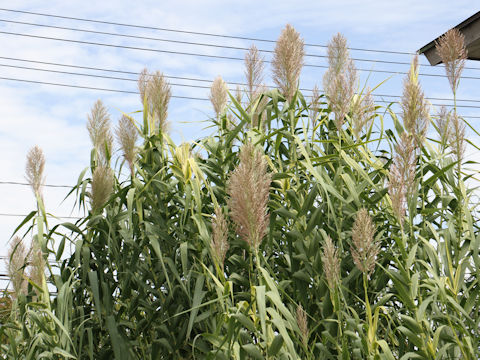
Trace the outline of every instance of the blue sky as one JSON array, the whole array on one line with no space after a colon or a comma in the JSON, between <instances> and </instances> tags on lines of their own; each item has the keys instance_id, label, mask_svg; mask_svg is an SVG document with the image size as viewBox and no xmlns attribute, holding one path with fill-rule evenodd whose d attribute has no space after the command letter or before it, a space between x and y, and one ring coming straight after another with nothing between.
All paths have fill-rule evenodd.
<instances>
[{"instance_id":1,"label":"blue sky","mask_svg":"<svg viewBox=\"0 0 480 360\"><path fill-rule=\"evenodd\" d=\"M408 52L414 52L433 39L478 11L477 1L250 1L139 1L134 4L130 1L0 1L1 7L12 9L174 29L276 40L285 23L291 23L308 43L325 45L337 31L347 36L350 47ZM113 124L121 117L121 111L130 112L140 109L139 97L134 94L121 94L0 80L0 181L24 181L24 165L27 151L36 144L43 148L47 159L46 176L48 184L73 184L80 171L89 164L90 144L85 126L87 113L97 99L102 99L110 111ZM242 61L205 58L80 44L24 37L0 33L0 56L23 59L137 72L145 66L172 76L212 79L221 74L227 82L244 82ZM130 28L14 13L0 10L0 31L174 51L188 52L244 58L243 51L99 35L10 23L3 20L9 20L186 41L245 47L251 45L250 41ZM212 116L213 110L207 101L173 99L170 106L169 117L172 137L178 142L193 140L205 126L204 120ZM57 74L0 66L0 77L52 82L75 85L136 91L136 82L103 79ZM0 184L0 213L25 214L35 207L29 187ZM372 87L387 79L376 93L400 95L404 76L362 71L361 79ZM59 215L77 215L70 200L62 201L67 191L61 188L44 188L47 211ZM422 76L421 81L427 97L451 98L447 78ZM6 255L6 244L15 226L22 218L0 216L0 255ZM411 55L352 51L352 58L409 62ZM0 58L0 65L14 65L113 76L109 73L56 67ZM323 68L304 68L300 87L310 88L322 84ZM356 61L358 69L406 72L408 65ZM479 99L478 80L466 79L460 85L458 99ZM172 87L173 95L207 98L209 90L184 87ZM470 61L467 65L479 70L465 70L464 75L480 78L480 63ZM443 74L443 69L421 66L421 74ZM462 115L480 116L479 108L459 108ZM307 64L326 65L325 58L306 57ZM324 55L326 50L320 47L306 47L306 53ZM272 50L274 43L256 43L259 49ZM470 159L480 159L479 154L469 150ZM176 83L202 85L206 84L178 80ZM270 74L267 66L266 81L271 85ZM476 102L462 102L461 105L476 106ZM471 119L472 124L480 125L480 119ZM120 76L137 80L135 76L116 74ZM421 64L427 64L426 58L420 58Z\"/></svg>"}]
</instances>

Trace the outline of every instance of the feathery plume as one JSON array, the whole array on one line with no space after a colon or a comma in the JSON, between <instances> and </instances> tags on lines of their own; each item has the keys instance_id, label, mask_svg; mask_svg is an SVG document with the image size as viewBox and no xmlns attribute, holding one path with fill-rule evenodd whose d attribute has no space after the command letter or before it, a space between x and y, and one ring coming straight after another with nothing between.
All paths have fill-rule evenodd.
<instances>
[{"instance_id":1,"label":"feathery plume","mask_svg":"<svg viewBox=\"0 0 480 360\"><path fill-rule=\"evenodd\" d=\"M360 271L368 275L372 273L375 267L375 261L380 249L380 244L374 241L375 227L371 218L366 209L363 208L358 211L353 227L352 232L353 247L352 245L351 250L352 256L355 264Z\"/></svg>"},{"instance_id":2,"label":"feathery plume","mask_svg":"<svg viewBox=\"0 0 480 360\"><path fill-rule=\"evenodd\" d=\"M228 203L230 210L231 217L237 226L237 233L252 247L257 250L263 238L267 232L268 222L269 218L267 205L269 196L269 189L271 181L271 176L267 171L267 163L262 154L261 150L257 148L250 142L242 146L240 153L240 162L230 177L228 184L227 191L229 198Z\"/></svg>"},{"instance_id":3,"label":"feathery plume","mask_svg":"<svg viewBox=\"0 0 480 360\"><path fill-rule=\"evenodd\" d=\"M372 95L370 89L368 89L364 96L356 95L354 97L352 103L351 118L353 131L357 139L360 139L361 133L365 127L369 126L373 120L375 113L375 106Z\"/></svg>"},{"instance_id":4,"label":"feathery plume","mask_svg":"<svg viewBox=\"0 0 480 360\"><path fill-rule=\"evenodd\" d=\"M309 107L309 117L313 127L315 127L318 120L318 116L320 112L320 99L321 97L320 92L317 85L315 84L312 91L312 95Z\"/></svg>"},{"instance_id":5,"label":"feathery plume","mask_svg":"<svg viewBox=\"0 0 480 360\"><path fill-rule=\"evenodd\" d=\"M235 97L236 101L240 104L242 104L243 95L243 91L239 84L238 86L237 84L235 91Z\"/></svg>"},{"instance_id":6,"label":"feathery plume","mask_svg":"<svg viewBox=\"0 0 480 360\"><path fill-rule=\"evenodd\" d=\"M134 174L134 163L136 155L136 151L135 144L137 140L138 136L137 130L131 119L124 115L119 121L118 125L116 129L116 135L118 143L119 143L126 161L128 162L131 171L132 177Z\"/></svg>"},{"instance_id":7,"label":"feathery plume","mask_svg":"<svg viewBox=\"0 0 480 360\"><path fill-rule=\"evenodd\" d=\"M331 109L335 115L335 123L339 131L343 124L345 116L349 111L358 81L357 72L348 50L346 38L338 32L328 44L328 56L329 68L325 73L323 79L324 90L328 100Z\"/></svg>"},{"instance_id":8,"label":"feathery plume","mask_svg":"<svg viewBox=\"0 0 480 360\"><path fill-rule=\"evenodd\" d=\"M461 74L464 68L467 57L467 51L465 45L464 35L457 28L451 29L436 42L435 41L436 50L445 66L445 71L453 93L455 94L460 80Z\"/></svg>"},{"instance_id":9,"label":"feathery plume","mask_svg":"<svg viewBox=\"0 0 480 360\"><path fill-rule=\"evenodd\" d=\"M255 45L252 44L245 56L245 75L247 83L247 89L248 101L250 105L258 95L263 89L261 88L264 75L263 76L264 66L264 61L258 50Z\"/></svg>"},{"instance_id":10,"label":"feathery plume","mask_svg":"<svg viewBox=\"0 0 480 360\"><path fill-rule=\"evenodd\" d=\"M297 31L288 23L283 30L277 41L272 62L273 79L275 83L287 100L290 103L298 87L300 75L304 62L304 42Z\"/></svg>"},{"instance_id":11,"label":"feathery plume","mask_svg":"<svg viewBox=\"0 0 480 360\"><path fill-rule=\"evenodd\" d=\"M227 104L228 98L228 87L226 82L219 76L213 81L211 86L209 98L214 108L217 118L219 118L224 112Z\"/></svg>"},{"instance_id":12,"label":"feathery plume","mask_svg":"<svg viewBox=\"0 0 480 360\"><path fill-rule=\"evenodd\" d=\"M10 244L8 252L8 258L6 261L8 275L10 279L11 283L13 287L13 297L16 298L22 293L25 293L27 284L24 278L24 274L28 256L27 251L20 237L15 236Z\"/></svg>"},{"instance_id":13,"label":"feathery plume","mask_svg":"<svg viewBox=\"0 0 480 360\"><path fill-rule=\"evenodd\" d=\"M415 144L418 148L423 143L429 123L429 111L428 106L424 98L424 94L420 86L418 79L418 57L417 55L413 58L408 75L404 80L403 89L403 93L401 101L402 116L405 128L408 132L410 134L414 136Z\"/></svg>"},{"instance_id":14,"label":"feathery plume","mask_svg":"<svg viewBox=\"0 0 480 360\"><path fill-rule=\"evenodd\" d=\"M448 111L446 107L442 105L436 117L436 123L440 137L440 141L443 147L444 147L451 137L450 130L451 132L451 115Z\"/></svg>"},{"instance_id":15,"label":"feathery plume","mask_svg":"<svg viewBox=\"0 0 480 360\"><path fill-rule=\"evenodd\" d=\"M412 135L403 132L400 139L395 148L395 154L393 159L393 163L390 168L389 175L389 187L388 192L391 199L394 213L399 220L402 227L406 210L406 206L407 200L413 192L415 183L415 173L416 161L414 141Z\"/></svg>"},{"instance_id":16,"label":"feathery plume","mask_svg":"<svg viewBox=\"0 0 480 360\"><path fill-rule=\"evenodd\" d=\"M323 249L322 259L323 267L329 288L332 293L337 285L339 281L340 277L340 260L338 250L334 245L330 237L327 237L324 244Z\"/></svg>"},{"instance_id":17,"label":"feathery plume","mask_svg":"<svg viewBox=\"0 0 480 360\"><path fill-rule=\"evenodd\" d=\"M138 82L138 86L141 98L142 104L146 104L148 108L148 114L153 122L154 130L166 131L168 127L167 119L168 113L168 106L171 96L171 88L168 82L162 73L158 71L150 74L146 68L141 73Z\"/></svg>"},{"instance_id":18,"label":"feathery plume","mask_svg":"<svg viewBox=\"0 0 480 360\"><path fill-rule=\"evenodd\" d=\"M98 157L99 164L104 165L109 165L109 160L113 146L113 137L110 128L110 116L106 108L103 104L101 100L97 100L88 116L87 127L92 143Z\"/></svg>"},{"instance_id":19,"label":"feathery plume","mask_svg":"<svg viewBox=\"0 0 480 360\"><path fill-rule=\"evenodd\" d=\"M33 283L40 287L42 287L45 274L45 266L46 266L42 251L39 247L37 242L34 242L31 249L30 256L30 264L28 276Z\"/></svg>"},{"instance_id":20,"label":"feathery plume","mask_svg":"<svg viewBox=\"0 0 480 360\"><path fill-rule=\"evenodd\" d=\"M224 266L225 258L227 252L229 248L228 237L228 225L226 220L221 209L216 207L215 212L215 216L212 222L212 248L216 259L223 270Z\"/></svg>"},{"instance_id":21,"label":"feathery plume","mask_svg":"<svg viewBox=\"0 0 480 360\"><path fill-rule=\"evenodd\" d=\"M448 141L451 148L456 161L461 163L463 159L465 151L466 144L465 143L465 124L462 118L455 112L453 112L449 124L448 137L449 135Z\"/></svg>"},{"instance_id":22,"label":"feathery plume","mask_svg":"<svg viewBox=\"0 0 480 360\"><path fill-rule=\"evenodd\" d=\"M95 168L93 173L91 187L91 206L93 211L97 211L98 209L102 208L109 198L113 190L114 180L113 171L109 167L99 166Z\"/></svg>"},{"instance_id":23,"label":"feathery plume","mask_svg":"<svg viewBox=\"0 0 480 360\"><path fill-rule=\"evenodd\" d=\"M301 304L300 306L300 303L297 307L296 314L296 320L302 336L302 341L305 346L307 347L309 334L308 323L307 315Z\"/></svg>"},{"instance_id":24,"label":"feathery plume","mask_svg":"<svg viewBox=\"0 0 480 360\"><path fill-rule=\"evenodd\" d=\"M42 188L44 184L45 178L43 174L45 165L45 158L42 151L40 147L36 146L31 148L27 155L26 170L26 179L31 186L33 191L35 195L41 197L42 195Z\"/></svg>"}]
</instances>

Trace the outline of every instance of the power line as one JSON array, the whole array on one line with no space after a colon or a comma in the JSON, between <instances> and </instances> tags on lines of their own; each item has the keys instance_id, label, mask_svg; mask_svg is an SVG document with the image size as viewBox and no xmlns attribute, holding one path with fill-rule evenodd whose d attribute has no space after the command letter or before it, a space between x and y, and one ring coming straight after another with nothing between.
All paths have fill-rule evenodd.
<instances>
[{"instance_id":1,"label":"power line","mask_svg":"<svg viewBox=\"0 0 480 360\"><path fill-rule=\"evenodd\" d=\"M119 73L138 76L141 74L137 72L93 67L65 64L18 58L0 56L0 59L34 63L53 66L77 68L82 69L107 72ZM165 78L181 80L202 82L211 83L214 81L209 79L174 76L164 74ZM60 72L55 70L16 66L12 65L0 64L0 66L25 68L30 70L47 71ZM100 77L99 75L80 73L64 72L65 74L69 74L85 76ZM447 98L427 97L426 100L453 101L453 99ZM374 93L375 96L390 97L400 98L400 95L380 94ZM456 101L465 102L480 102L480 100L472 99L456 99ZM234 85L247 86L246 83L227 81L228 84ZM110 79L135 81L137 80L123 78L111 77L104 77ZM312 89L302 88L298 89L302 91L313 91ZM275 86L271 85L267 85L268 88L274 88ZM178 84L178 86L183 86L183 84ZM474 79L480 79L480 76ZM322 89L318 90L322 92Z\"/></svg>"},{"instance_id":2,"label":"power line","mask_svg":"<svg viewBox=\"0 0 480 360\"><path fill-rule=\"evenodd\" d=\"M14 185L31 186L31 184L26 182L7 181L0 181L0 185ZM45 187L58 188L68 188L70 189L74 186L65 185L47 184L45 184L41 185Z\"/></svg>"},{"instance_id":3,"label":"power line","mask_svg":"<svg viewBox=\"0 0 480 360\"><path fill-rule=\"evenodd\" d=\"M1 11L19 13L39 16L56 18L102 24L144 29L187 34L233 39L272 43L276 43L276 40L266 39L238 36L191 31L165 28L141 25L113 22L66 16L34 12L14 9L0 8ZM399 51L381 50L349 47L350 50L359 51L383 53L389 54L412 55L416 55L416 53ZM326 48L328 45L321 44L305 43L305 46Z\"/></svg>"},{"instance_id":4,"label":"power line","mask_svg":"<svg viewBox=\"0 0 480 360\"><path fill-rule=\"evenodd\" d=\"M139 92L133 91L103 88L83 86L76 85L55 83L49 82L20 79L14 78L0 77L0 80L16 81L19 82L40 84L47 85L75 88L91 90L103 91L112 92L132 94L139 94ZM192 100L206 101L210 101L210 99L197 97L172 95L171 97L174 98ZM474 108L476 109L480 108L479 106L457 105L457 107L470 108ZM479 116L461 116L464 118L480 118ZM377 102L392 103L388 101L380 100L376 100ZM434 106L443 106L443 104L431 104Z\"/></svg>"},{"instance_id":5,"label":"power line","mask_svg":"<svg viewBox=\"0 0 480 360\"><path fill-rule=\"evenodd\" d=\"M244 61L243 58L228 56L203 54L157 49L112 44L88 41L61 38L27 34L12 32L0 31L0 34L4 34L25 37L66 42L73 43L77 43L87 45L103 46L113 48L119 48L123 49L144 51L191 56L194 56L212 58L226 60L231 60ZM397 75L406 75L406 72L386 70L367 69L357 68L358 71L390 74ZM311 64L304 64L305 67L322 68L328 69L327 65ZM419 73L420 76L438 77L445 78L447 75L435 74ZM462 76L461 79L480 79L480 77ZM266 63L270 63L272 61L265 61Z\"/></svg>"},{"instance_id":6,"label":"power line","mask_svg":"<svg viewBox=\"0 0 480 360\"><path fill-rule=\"evenodd\" d=\"M28 22L0 19L1 22L33 26L46 28L50 28L78 32L121 37L126 38L130 38L144 40L156 41L188 45L200 46L236 50L248 51L251 49L244 47L197 42L195 42L160 38L118 33L100 31L96 30L82 29L62 26L41 24ZM395 61L374 59L352 58L353 61L365 62L389 64L394 65L404 65L411 66L410 62ZM329 57L326 55L305 53L305 57L309 57L320 58L324 59ZM258 49L258 51L266 53L274 53L274 50ZM420 66L429 67L434 67L432 64L419 64ZM480 70L480 68L464 67L464 69L476 70Z\"/></svg>"},{"instance_id":7,"label":"power line","mask_svg":"<svg viewBox=\"0 0 480 360\"><path fill-rule=\"evenodd\" d=\"M0 213L0 216L9 217L26 217L29 215L27 214L22 214L4 213ZM69 219L83 219L82 217L66 216L61 216L45 215L50 218Z\"/></svg>"}]
</instances>

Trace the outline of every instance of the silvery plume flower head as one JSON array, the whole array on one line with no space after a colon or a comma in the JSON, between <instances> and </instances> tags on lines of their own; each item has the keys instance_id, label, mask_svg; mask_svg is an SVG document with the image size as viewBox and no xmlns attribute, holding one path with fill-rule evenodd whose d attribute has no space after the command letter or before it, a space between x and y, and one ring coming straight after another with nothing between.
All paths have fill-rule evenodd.
<instances>
[{"instance_id":1,"label":"silvery plume flower head","mask_svg":"<svg viewBox=\"0 0 480 360\"><path fill-rule=\"evenodd\" d=\"M113 170L108 167L103 166L99 166L95 168L92 176L91 189L91 206L93 211L97 211L101 209L109 198L113 190L114 183L114 179Z\"/></svg>"},{"instance_id":2,"label":"silvery plume flower head","mask_svg":"<svg viewBox=\"0 0 480 360\"><path fill-rule=\"evenodd\" d=\"M159 71L150 74L146 68L141 72L138 82L139 91L142 104L147 106L149 116L152 120L153 131L160 131L165 132L168 128L168 124L167 120L168 114L168 107L171 96L171 89L170 85L163 74Z\"/></svg>"},{"instance_id":3,"label":"silvery plume flower head","mask_svg":"<svg viewBox=\"0 0 480 360\"><path fill-rule=\"evenodd\" d=\"M417 148L420 147L424 140L429 123L429 108L420 85L418 78L419 71L418 56L415 56L412 61L411 66L403 85L403 93L400 104L402 111L402 115L404 126L408 133L414 137L415 144Z\"/></svg>"},{"instance_id":4,"label":"silvery plume flower head","mask_svg":"<svg viewBox=\"0 0 480 360\"><path fill-rule=\"evenodd\" d=\"M228 203L231 217L237 226L237 232L256 252L267 231L269 217L268 210L268 206L269 191L271 180L271 176L267 171L267 163L261 150L249 142L242 146L240 153L240 162L231 175L227 187L227 192L229 196Z\"/></svg>"},{"instance_id":5,"label":"silvery plume flower head","mask_svg":"<svg viewBox=\"0 0 480 360\"><path fill-rule=\"evenodd\" d=\"M304 58L305 54L304 47L304 42L297 31L288 23L283 30L277 41L272 62L273 79L275 83L288 102L291 102L298 87L300 75L304 64Z\"/></svg>"},{"instance_id":6,"label":"silvery plume flower head","mask_svg":"<svg viewBox=\"0 0 480 360\"><path fill-rule=\"evenodd\" d=\"M263 72L264 70L264 60L260 53L255 45L251 45L245 56L245 74L247 85L247 89L248 101L250 105L263 89L262 88L262 84L264 76Z\"/></svg>"},{"instance_id":7,"label":"silvery plume flower head","mask_svg":"<svg viewBox=\"0 0 480 360\"><path fill-rule=\"evenodd\" d=\"M351 249L352 256L355 264L360 271L367 275L369 275L374 271L376 258L380 250L380 245L374 239L375 227L371 218L367 210L363 208L358 211L352 230L352 239L353 241Z\"/></svg>"},{"instance_id":8,"label":"silvery plume flower head","mask_svg":"<svg viewBox=\"0 0 480 360\"><path fill-rule=\"evenodd\" d=\"M87 127L90 137L93 146L97 155L97 159L100 165L108 166L113 146L113 137L111 133L111 129L110 116L106 108L103 104L101 100L97 100L88 116Z\"/></svg>"},{"instance_id":9,"label":"silvery plume flower head","mask_svg":"<svg viewBox=\"0 0 480 360\"><path fill-rule=\"evenodd\" d=\"M333 243L330 237L327 237L323 246L322 261L325 275L330 291L333 292L340 280L340 259L338 250Z\"/></svg>"},{"instance_id":10,"label":"silvery plume flower head","mask_svg":"<svg viewBox=\"0 0 480 360\"><path fill-rule=\"evenodd\" d=\"M228 225L224 215L220 208L215 208L215 216L212 222L212 240L211 245L214 255L220 266L223 271L226 254L229 248L228 237Z\"/></svg>"},{"instance_id":11,"label":"silvery plume flower head","mask_svg":"<svg viewBox=\"0 0 480 360\"><path fill-rule=\"evenodd\" d=\"M29 184L30 184L35 195L41 198L42 196L42 190L44 183L45 179L44 174L45 162L45 158L43 152L40 147L36 146L32 147L27 155L26 170L26 178Z\"/></svg>"},{"instance_id":12,"label":"silvery plume flower head","mask_svg":"<svg viewBox=\"0 0 480 360\"><path fill-rule=\"evenodd\" d=\"M214 108L215 113L217 118L224 114L228 100L228 85L220 76L216 77L211 86L209 98Z\"/></svg>"},{"instance_id":13,"label":"silvery plume flower head","mask_svg":"<svg viewBox=\"0 0 480 360\"><path fill-rule=\"evenodd\" d=\"M138 138L138 133L132 119L124 115L123 115L118 124L116 131L117 142L119 143L125 159L129 165L132 177L134 173L134 166L135 158L137 153L135 145Z\"/></svg>"},{"instance_id":14,"label":"silvery plume flower head","mask_svg":"<svg viewBox=\"0 0 480 360\"><path fill-rule=\"evenodd\" d=\"M460 78L464 68L467 57L467 53L464 36L457 28L453 28L443 35L435 44L436 50L445 66L445 71L453 93L456 93L459 84Z\"/></svg>"},{"instance_id":15,"label":"silvery plume flower head","mask_svg":"<svg viewBox=\"0 0 480 360\"><path fill-rule=\"evenodd\" d=\"M329 68L325 73L323 79L324 90L328 100L331 109L335 115L335 123L339 131L344 122L345 115L349 112L354 95L358 80L356 68L350 56L345 37L339 33L332 38L328 45L328 58Z\"/></svg>"}]
</instances>

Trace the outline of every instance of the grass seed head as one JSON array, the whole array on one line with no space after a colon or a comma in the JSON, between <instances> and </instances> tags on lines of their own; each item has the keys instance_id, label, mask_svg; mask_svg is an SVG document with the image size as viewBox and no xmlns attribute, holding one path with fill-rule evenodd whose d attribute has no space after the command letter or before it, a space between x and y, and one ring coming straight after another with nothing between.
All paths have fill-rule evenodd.
<instances>
[{"instance_id":1,"label":"grass seed head","mask_svg":"<svg viewBox=\"0 0 480 360\"><path fill-rule=\"evenodd\" d=\"M108 165L113 146L113 137L111 131L110 116L106 108L103 104L101 100L97 100L88 116L87 127L92 143L98 157L99 164L104 165Z\"/></svg>"},{"instance_id":2,"label":"grass seed head","mask_svg":"<svg viewBox=\"0 0 480 360\"><path fill-rule=\"evenodd\" d=\"M302 336L302 341L305 346L307 347L309 334L308 323L307 315L301 304L300 306L300 303L297 307L296 314L296 320Z\"/></svg>"},{"instance_id":3,"label":"grass seed head","mask_svg":"<svg viewBox=\"0 0 480 360\"><path fill-rule=\"evenodd\" d=\"M327 237L323 246L323 252L322 257L323 267L329 288L332 293L339 282L340 276L340 260L338 250L334 245L330 237Z\"/></svg>"},{"instance_id":4,"label":"grass seed head","mask_svg":"<svg viewBox=\"0 0 480 360\"><path fill-rule=\"evenodd\" d=\"M449 123L448 137L448 142L452 150L452 152L455 158L455 161L462 162L464 157L466 147L465 132L465 122L456 112L452 112L451 119Z\"/></svg>"},{"instance_id":5,"label":"grass seed head","mask_svg":"<svg viewBox=\"0 0 480 360\"><path fill-rule=\"evenodd\" d=\"M45 275L45 271L46 265L44 258L43 253L39 246L37 242L33 242L30 254L30 264L29 269L28 276L33 283L40 287L42 287Z\"/></svg>"},{"instance_id":6,"label":"grass seed head","mask_svg":"<svg viewBox=\"0 0 480 360\"><path fill-rule=\"evenodd\" d=\"M309 107L309 117L313 127L315 127L318 120L318 116L320 112L320 92L317 85L313 86L311 101Z\"/></svg>"},{"instance_id":7,"label":"grass seed head","mask_svg":"<svg viewBox=\"0 0 480 360\"><path fill-rule=\"evenodd\" d=\"M352 103L351 110L351 115L352 125L353 131L357 139L360 139L361 134L364 129L370 125L373 120L375 113L375 106L370 88L366 92L363 96L361 94L354 96Z\"/></svg>"},{"instance_id":8,"label":"grass seed head","mask_svg":"<svg viewBox=\"0 0 480 360\"><path fill-rule=\"evenodd\" d=\"M393 159L393 163L390 168L389 175L389 183L388 192L391 199L394 213L399 220L401 227L403 227L405 212L406 214L407 202L414 190L415 184L416 158L415 153L414 137L406 132L403 132L400 139L395 148L395 154Z\"/></svg>"},{"instance_id":9,"label":"grass seed head","mask_svg":"<svg viewBox=\"0 0 480 360\"><path fill-rule=\"evenodd\" d=\"M26 170L26 179L32 188L33 191L36 196L42 197L42 190L44 183L45 179L44 174L45 162L45 158L43 152L40 147L36 146L32 147L27 155Z\"/></svg>"},{"instance_id":10,"label":"grass seed head","mask_svg":"<svg viewBox=\"0 0 480 360\"><path fill-rule=\"evenodd\" d=\"M288 102L291 102L294 95L298 87L300 75L304 64L304 58L305 54L304 47L304 40L301 38L299 33L288 23L282 31L280 36L277 40L272 62L273 79L280 92L284 95Z\"/></svg>"},{"instance_id":11,"label":"grass seed head","mask_svg":"<svg viewBox=\"0 0 480 360\"><path fill-rule=\"evenodd\" d=\"M255 45L252 44L245 56L245 75L247 83L247 88L248 100L250 105L262 90L262 84L264 76L263 72L264 70L264 60Z\"/></svg>"},{"instance_id":12,"label":"grass seed head","mask_svg":"<svg viewBox=\"0 0 480 360\"><path fill-rule=\"evenodd\" d=\"M267 171L267 163L263 156L263 152L250 143L248 143L242 146L240 153L240 162L231 175L228 183L227 192L229 197L228 203L231 216L237 227L237 233L253 248L257 251L261 242L267 231L269 217L268 212L268 207L269 189L271 181L271 176Z\"/></svg>"},{"instance_id":13,"label":"grass seed head","mask_svg":"<svg viewBox=\"0 0 480 360\"><path fill-rule=\"evenodd\" d=\"M367 210L363 208L358 211L352 230L352 237L353 243L351 249L352 256L355 264L359 270L365 274L369 275L374 271L376 258L380 250L380 246L374 239L375 227L371 218Z\"/></svg>"},{"instance_id":14,"label":"grass seed head","mask_svg":"<svg viewBox=\"0 0 480 360\"><path fill-rule=\"evenodd\" d=\"M403 94L401 99L402 119L403 117L404 126L408 133L414 136L415 144L419 148L423 143L428 128L429 120L429 109L419 82L418 79L418 56L416 55L413 59L407 76L404 81L403 88Z\"/></svg>"},{"instance_id":15,"label":"grass seed head","mask_svg":"<svg viewBox=\"0 0 480 360\"><path fill-rule=\"evenodd\" d=\"M91 206L93 211L96 211L102 208L109 198L113 190L114 181L114 177L112 169L103 166L99 166L95 168L93 173L91 187Z\"/></svg>"},{"instance_id":16,"label":"grass seed head","mask_svg":"<svg viewBox=\"0 0 480 360\"><path fill-rule=\"evenodd\" d=\"M138 133L136 128L131 119L124 115L123 115L118 124L116 131L117 142L118 142L122 150L125 159L129 165L132 177L134 173L134 165L136 154L136 149L135 145L138 138Z\"/></svg>"},{"instance_id":17,"label":"grass seed head","mask_svg":"<svg viewBox=\"0 0 480 360\"><path fill-rule=\"evenodd\" d=\"M435 43L437 52L445 66L445 71L453 93L456 93L459 83L462 71L463 71L467 57L467 53L464 36L457 28L452 28Z\"/></svg>"},{"instance_id":18,"label":"grass seed head","mask_svg":"<svg viewBox=\"0 0 480 360\"><path fill-rule=\"evenodd\" d=\"M212 248L217 261L223 271L226 254L229 248L228 237L228 225L226 220L221 209L216 207L215 212L215 216L212 222Z\"/></svg>"},{"instance_id":19,"label":"grass seed head","mask_svg":"<svg viewBox=\"0 0 480 360\"><path fill-rule=\"evenodd\" d=\"M149 116L154 120L155 128L154 130L167 131L168 127L167 116L168 118L168 107L171 96L171 88L168 82L162 73L158 71L150 74L146 68L141 73L138 82L138 86L141 98L142 104L147 103Z\"/></svg>"},{"instance_id":20,"label":"grass seed head","mask_svg":"<svg viewBox=\"0 0 480 360\"><path fill-rule=\"evenodd\" d=\"M339 131L343 124L345 116L349 111L355 92L358 80L357 72L353 61L350 57L346 38L339 33L332 38L328 45L328 58L329 68L325 73L323 79L324 90L330 105L331 109L335 115L335 123Z\"/></svg>"},{"instance_id":21,"label":"grass seed head","mask_svg":"<svg viewBox=\"0 0 480 360\"><path fill-rule=\"evenodd\" d=\"M218 119L225 111L228 99L228 87L226 82L219 76L213 81L211 86L209 98L214 108L215 114Z\"/></svg>"},{"instance_id":22,"label":"grass seed head","mask_svg":"<svg viewBox=\"0 0 480 360\"><path fill-rule=\"evenodd\" d=\"M12 240L9 247L8 253L8 257L6 261L7 272L13 288L13 297L16 298L21 294L26 292L27 284L24 278L25 269L28 261L28 254L26 248L23 243L21 237L15 236Z\"/></svg>"}]
</instances>

